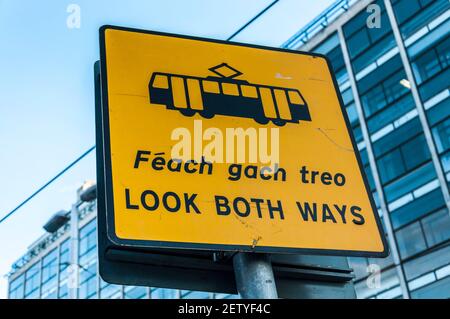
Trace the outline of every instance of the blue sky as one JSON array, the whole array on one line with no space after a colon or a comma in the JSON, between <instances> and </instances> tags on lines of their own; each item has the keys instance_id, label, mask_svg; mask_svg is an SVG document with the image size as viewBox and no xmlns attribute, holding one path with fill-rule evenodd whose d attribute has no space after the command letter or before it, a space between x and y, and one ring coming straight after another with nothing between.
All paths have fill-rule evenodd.
<instances>
[{"instance_id":1,"label":"blue sky","mask_svg":"<svg viewBox=\"0 0 450 319\"><path fill-rule=\"evenodd\" d=\"M98 58L98 28L104 24L108 24L221 39L226 39L273 0L153 0L69 0L0 0L0 201L0 217L4 215L74 159L95 143L93 64ZM10 269L11 264L21 256L29 245L44 233L42 226L52 214L61 209L69 209L71 204L76 198L76 189L86 180L95 180L95 154L93 153L36 197L0 226L0 299L6 296L6 280L4 276ZM236 37L234 41L274 46L278 46L331 4L334 0L281 0L277 4ZM67 27L67 7L71 4L77 4L81 10L81 25L79 29Z\"/></svg>"}]
</instances>

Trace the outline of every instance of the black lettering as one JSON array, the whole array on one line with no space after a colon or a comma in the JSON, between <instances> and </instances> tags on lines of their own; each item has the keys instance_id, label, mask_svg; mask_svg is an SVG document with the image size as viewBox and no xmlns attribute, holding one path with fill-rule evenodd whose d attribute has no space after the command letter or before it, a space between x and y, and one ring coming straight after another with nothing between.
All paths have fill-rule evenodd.
<instances>
[{"instance_id":1,"label":"black lettering","mask_svg":"<svg viewBox=\"0 0 450 319\"><path fill-rule=\"evenodd\" d=\"M188 173L193 173L197 172L196 165L197 167L197 163L194 161L189 160L189 161L186 162L184 166L184 170ZM190 164L193 164L193 168L192 169L190 168L189 167Z\"/></svg>"},{"instance_id":2,"label":"black lettering","mask_svg":"<svg viewBox=\"0 0 450 319\"><path fill-rule=\"evenodd\" d=\"M242 217L247 217L250 213L250 206L246 199L245 199L241 197L238 197L234 199L233 204L234 212L235 210L236 214ZM245 209L243 212L239 210L239 202L240 202L244 203Z\"/></svg>"},{"instance_id":3,"label":"black lettering","mask_svg":"<svg viewBox=\"0 0 450 319\"><path fill-rule=\"evenodd\" d=\"M306 166L303 166L300 171L302 183L308 183L307 176L307 175L309 172L306 168Z\"/></svg>"},{"instance_id":4,"label":"black lettering","mask_svg":"<svg viewBox=\"0 0 450 319\"><path fill-rule=\"evenodd\" d=\"M318 171L312 171L311 174L311 183L314 184L315 184L315 177L320 174L319 173Z\"/></svg>"},{"instance_id":5,"label":"black lettering","mask_svg":"<svg viewBox=\"0 0 450 319\"><path fill-rule=\"evenodd\" d=\"M180 172L181 170L181 160L177 159L170 159L168 162L167 166L169 171L176 172ZM177 166L173 166L174 162L176 165Z\"/></svg>"},{"instance_id":6,"label":"black lettering","mask_svg":"<svg viewBox=\"0 0 450 319\"><path fill-rule=\"evenodd\" d=\"M165 159L159 155L152 160L152 168L155 170L163 170L166 163Z\"/></svg>"},{"instance_id":7,"label":"black lettering","mask_svg":"<svg viewBox=\"0 0 450 319\"><path fill-rule=\"evenodd\" d=\"M272 204L270 200L267 200L268 207L269 213L271 219L274 219L274 215L273 212L279 212L281 220L282 219L284 219L284 216L281 201L277 200L277 206L272 206Z\"/></svg>"},{"instance_id":8,"label":"black lettering","mask_svg":"<svg viewBox=\"0 0 450 319\"><path fill-rule=\"evenodd\" d=\"M131 209L135 210L139 209L139 206L137 205L131 204L130 201L130 191L127 187L125 190L126 203L126 207L127 209Z\"/></svg>"},{"instance_id":9,"label":"black lettering","mask_svg":"<svg viewBox=\"0 0 450 319\"><path fill-rule=\"evenodd\" d=\"M336 223L336 220L333 215L330 209L327 204L323 204L323 211L322 222L327 222L328 219L330 219L334 222L332 223Z\"/></svg>"},{"instance_id":10,"label":"black lettering","mask_svg":"<svg viewBox=\"0 0 450 319\"><path fill-rule=\"evenodd\" d=\"M210 175L212 174L213 166L211 162L209 162L205 161L204 157L202 157L202 161L200 165L200 169L199 170L200 174L204 174L203 173L205 166L207 166L207 170L208 170L207 174Z\"/></svg>"},{"instance_id":11,"label":"black lettering","mask_svg":"<svg viewBox=\"0 0 450 319\"><path fill-rule=\"evenodd\" d=\"M345 183L346 182L345 177L343 174L339 173L337 173L334 177L334 183L338 186L343 186Z\"/></svg>"},{"instance_id":12,"label":"black lettering","mask_svg":"<svg viewBox=\"0 0 450 319\"><path fill-rule=\"evenodd\" d=\"M179 196L176 193L172 192L166 192L163 196L162 200L163 204L167 211L172 212L176 212L180 209L181 203ZM173 207L172 208L169 204L169 197L171 197L175 199L175 206Z\"/></svg>"},{"instance_id":13,"label":"black lettering","mask_svg":"<svg viewBox=\"0 0 450 319\"><path fill-rule=\"evenodd\" d=\"M313 203L311 208L309 203L305 202L304 204L305 208L302 207L301 203L297 202L296 203L303 220L307 222L310 215L312 221L317 222L317 207L316 203Z\"/></svg>"},{"instance_id":14,"label":"black lettering","mask_svg":"<svg viewBox=\"0 0 450 319\"><path fill-rule=\"evenodd\" d=\"M328 172L324 172L321 176L321 182L325 185L330 185L332 180L332 175Z\"/></svg>"},{"instance_id":15,"label":"black lettering","mask_svg":"<svg viewBox=\"0 0 450 319\"><path fill-rule=\"evenodd\" d=\"M277 168L274 175L274 180L277 181L278 179L278 174L281 174L282 175L281 179L282 181L286 181L286 173L285 169L281 168Z\"/></svg>"},{"instance_id":16,"label":"black lettering","mask_svg":"<svg viewBox=\"0 0 450 319\"><path fill-rule=\"evenodd\" d=\"M154 191L150 190L145 190L141 195L141 202L143 207L147 210L152 211L157 209L159 205L159 198L157 194ZM151 207L149 204L148 205L146 198L150 195L153 197L154 203Z\"/></svg>"},{"instance_id":17,"label":"black lettering","mask_svg":"<svg viewBox=\"0 0 450 319\"><path fill-rule=\"evenodd\" d=\"M134 166L135 169L139 168L139 163L142 162L147 162L150 160L146 157L142 157L142 155L149 155L152 153L149 151L138 150L136 154L136 156Z\"/></svg>"},{"instance_id":18,"label":"black lettering","mask_svg":"<svg viewBox=\"0 0 450 319\"><path fill-rule=\"evenodd\" d=\"M361 208L357 206L352 206L350 210L352 215L358 219L353 219L352 222L357 225L363 225L365 222L365 220L362 214L357 213L361 211Z\"/></svg>"},{"instance_id":19,"label":"black lettering","mask_svg":"<svg viewBox=\"0 0 450 319\"><path fill-rule=\"evenodd\" d=\"M272 169L270 167L266 166L267 167L262 167L260 171L260 175L261 179L265 180L269 180L271 179L271 175ZM268 175L265 174L266 170L268 173Z\"/></svg>"},{"instance_id":20,"label":"black lettering","mask_svg":"<svg viewBox=\"0 0 450 319\"><path fill-rule=\"evenodd\" d=\"M201 214L201 213L194 201L197 196L197 194L193 194L189 197L188 198L188 194L185 193L184 196L186 212L190 214L190 210L191 206L192 208L197 214Z\"/></svg>"},{"instance_id":21,"label":"black lettering","mask_svg":"<svg viewBox=\"0 0 450 319\"><path fill-rule=\"evenodd\" d=\"M345 225L346 223L346 216L345 218L346 208L348 206L344 205L341 207L343 208L338 207L340 206L335 204L334 206L340 215L342 219L342 221Z\"/></svg>"},{"instance_id":22,"label":"black lettering","mask_svg":"<svg viewBox=\"0 0 450 319\"><path fill-rule=\"evenodd\" d=\"M257 174L258 168L255 166L247 166L244 171L244 175L248 178L256 179L257 178Z\"/></svg>"},{"instance_id":23,"label":"black lettering","mask_svg":"<svg viewBox=\"0 0 450 319\"><path fill-rule=\"evenodd\" d=\"M345 176L341 173L332 174L332 173L326 171L322 172L315 170L308 171L304 165L300 170L301 182L306 184L308 183L315 184L318 180L324 185L329 185L334 184L338 186L343 186L346 182ZM310 180L307 179L310 175Z\"/></svg>"},{"instance_id":24,"label":"black lettering","mask_svg":"<svg viewBox=\"0 0 450 319\"><path fill-rule=\"evenodd\" d=\"M261 203L262 203L265 201L262 199L251 198L250 201L256 204L256 207L259 219L260 218L262 218Z\"/></svg>"},{"instance_id":25,"label":"black lettering","mask_svg":"<svg viewBox=\"0 0 450 319\"><path fill-rule=\"evenodd\" d=\"M215 197L216 211L218 215L229 215L231 211L230 207L228 205L229 201L226 197L222 196L218 196L216 195ZM224 210L222 210L221 207L224 208L226 209Z\"/></svg>"},{"instance_id":26,"label":"black lettering","mask_svg":"<svg viewBox=\"0 0 450 319\"><path fill-rule=\"evenodd\" d=\"M231 164L229 167L228 171L230 176L228 178L229 180L236 181L240 179L241 178L242 166L239 164Z\"/></svg>"}]
</instances>

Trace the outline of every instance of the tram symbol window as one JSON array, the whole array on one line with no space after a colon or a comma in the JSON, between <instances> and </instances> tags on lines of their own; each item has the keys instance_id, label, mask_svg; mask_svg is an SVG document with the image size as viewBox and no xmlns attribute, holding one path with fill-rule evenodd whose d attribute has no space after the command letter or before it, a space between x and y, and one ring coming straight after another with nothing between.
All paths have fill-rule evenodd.
<instances>
[{"instance_id":1,"label":"tram symbol window","mask_svg":"<svg viewBox=\"0 0 450 319\"><path fill-rule=\"evenodd\" d=\"M156 72L152 74L149 85L150 103L155 104L164 104L167 109L180 111L184 116L193 116L196 112L205 118L211 118L217 115L251 118L261 124L266 124L270 121L279 126L284 126L287 122L296 123L303 121L311 121L309 110L306 102L298 89L278 87L261 84L254 84L242 79L235 78L243 74L225 63L223 63L208 69L217 76L208 76L204 78L194 76Z\"/></svg>"}]
</instances>

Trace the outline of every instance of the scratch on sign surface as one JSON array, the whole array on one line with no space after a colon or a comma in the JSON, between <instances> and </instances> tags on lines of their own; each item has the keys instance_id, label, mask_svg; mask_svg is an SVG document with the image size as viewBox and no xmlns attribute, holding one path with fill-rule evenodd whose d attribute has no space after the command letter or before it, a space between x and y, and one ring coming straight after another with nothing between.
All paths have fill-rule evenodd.
<instances>
[{"instance_id":1,"label":"scratch on sign surface","mask_svg":"<svg viewBox=\"0 0 450 319\"><path fill-rule=\"evenodd\" d=\"M340 145L337 143L331 138L329 136L325 131L320 128L317 128L317 130L323 134L326 138L336 146L341 149L350 152L354 152L354 150L352 149L350 149Z\"/></svg>"}]
</instances>

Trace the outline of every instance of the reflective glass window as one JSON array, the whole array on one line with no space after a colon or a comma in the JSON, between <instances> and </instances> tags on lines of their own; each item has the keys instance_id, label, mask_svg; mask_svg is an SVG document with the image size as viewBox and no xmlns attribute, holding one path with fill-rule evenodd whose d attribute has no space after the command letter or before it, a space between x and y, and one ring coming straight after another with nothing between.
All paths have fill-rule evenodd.
<instances>
[{"instance_id":1,"label":"reflective glass window","mask_svg":"<svg viewBox=\"0 0 450 319\"><path fill-rule=\"evenodd\" d=\"M10 282L9 287L9 299L20 299L24 298L24 290L25 276L26 275L22 274L12 281Z\"/></svg>"},{"instance_id":2,"label":"reflective glass window","mask_svg":"<svg viewBox=\"0 0 450 319\"><path fill-rule=\"evenodd\" d=\"M46 298L53 299L57 297L57 283L58 261L58 252L56 248L48 254L42 259L42 289L41 296Z\"/></svg>"},{"instance_id":3,"label":"reflective glass window","mask_svg":"<svg viewBox=\"0 0 450 319\"><path fill-rule=\"evenodd\" d=\"M39 298L40 278L40 262L38 262L32 266L26 271L25 276L25 298L29 298L31 299L35 298Z\"/></svg>"},{"instance_id":4,"label":"reflective glass window","mask_svg":"<svg viewBox=\"0 0 450 319\"><path fill-rule=\"evenodd\" d=\"M433 136L436 144L437 149L439 153L442 153L446 151L450 148L450 117L444 121L439 124L432 129Z\"/></svg>"},{"instance_id":5,"label":"reflective glass window","mask_svg":"<svg viewBox=\"0 0 450 319\"><path fill-rule=\"evenodd\" d=\"M406 258L417 253L421 252L427 248L424 235L421 226L419 222L416 222L401 229L396 232L397 244L399 248L400 255L404 258Z\"/></svg>"},{"instance_id":6,"label":"reflective glass window","mask_svg":"<svg viewBox=\"0 0 450 319\"><path fill-rule=\"evenodd\" d=\"M433 246L449 239L450 239L450 215L446 209L443 209L426 217L422 219L422 223L426 239L429 246Z\"/></svg>"}]
</instances>

